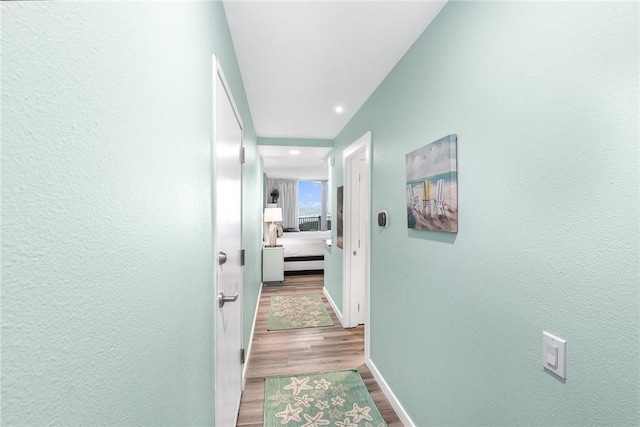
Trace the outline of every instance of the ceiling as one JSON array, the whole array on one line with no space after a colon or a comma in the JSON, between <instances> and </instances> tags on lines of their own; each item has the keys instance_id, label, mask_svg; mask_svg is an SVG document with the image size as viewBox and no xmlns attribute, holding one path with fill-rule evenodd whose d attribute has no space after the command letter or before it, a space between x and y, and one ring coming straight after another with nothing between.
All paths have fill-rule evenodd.
<instances>
[{"instance_id":1,"label":"ceiling","mask_svg":"<svg viewBox=\"0 0 640 427\"><path fill-rule=\"evenodd\" d=\"M264 161L264 171L269 178L285 178L312 181L328 180L328 170L324 158L332 148L328 147L295 147L273 146L258 146L258 150ZM292 154L291 151L297 151L299 154Z\"/></svg>"},{"instance_id":2,"label":"ceiling","mask_svg":"<svg viewBox=\"0 0 640 427\"><path fill-rule=\"evenodd\" d=\"M255 128L258 137L309 139L334 139L439 12L447 1L426 0L400 1L359 0L355 1L325 0L302 1L244 0L224 0L224 6ZM266 173L270 176L293 172L293 169L310 172L311 165L304 164L302 158L316 164L321 158L306 156L313 155L304 150L297 158L296 165L286 164L287 170L278 169L288 154L270 160L261 148ZM334 111L339 105L345 110L341 114ZM294 175L290 178L306 179Z\"/></svg>"},{"instance_id":3,"label":"ceiling","mask_svg":"<svg viewBox=\"0 0 640 427\"><path fill-rule=\"evenodd\" d=\"M258 137L334 139L446 3L445 1L253 1L224 0L224 6L256 131ZM339 105L344 108L343 114L337 114L334 108Z\"/></svg>"}]
</instances>

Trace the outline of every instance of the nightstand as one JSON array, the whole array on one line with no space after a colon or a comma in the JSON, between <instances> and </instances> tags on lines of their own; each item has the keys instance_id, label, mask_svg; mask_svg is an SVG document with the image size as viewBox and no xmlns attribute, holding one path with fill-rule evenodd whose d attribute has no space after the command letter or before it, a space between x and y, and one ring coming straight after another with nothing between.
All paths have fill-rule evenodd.
<instances>
[{"instance_id":1,"label":"nightstand","mask_svg":"<svg viewBox=\"0 0 640 427\"><path fill-rule=\"evenodd\" d=\"M284 280L284 252L282 244L277 246L267 246L263 247L262 258L262 280L264 285L267 286L282 285Z\"/></svg>"}]
</instances>

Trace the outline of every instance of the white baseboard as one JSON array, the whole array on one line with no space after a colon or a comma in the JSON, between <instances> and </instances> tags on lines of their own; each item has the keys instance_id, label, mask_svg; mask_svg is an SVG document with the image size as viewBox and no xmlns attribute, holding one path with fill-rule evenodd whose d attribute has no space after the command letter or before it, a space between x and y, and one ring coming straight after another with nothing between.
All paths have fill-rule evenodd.
<instances>
[{"instance_id":1,"label":"white baseboard","mask_svg":"<svg viewBox=\"0 0 640 427\"><path fill-rule=\"evenodd\" d=\"M249 359L251 352L255 328L257 320L258 310L262 291L263 287L261 282L260 287L256 303L256 307L255 309L250 337L248 344L248 347L245 353L245 362L243 367L242 376L242 388L244 391L244 387L246 380L246 374L248 366Z\"/></svg>"},{"instance_id":2,"label":"white baseboard","mask_svg":"<svg viewBox=\"0 0 640 427\"><path fill-rule=\"evenodd\" d=\"M398 416L405 427L415 427L415 423L414 423L384 379L370 358L365 361L365 363L371 372L376 381L387 398Z\"/></svg>"},{"instance_id":3,"label":"white baseboard","mask_svg":"<svg viewBox=\"0 0 640 427\"><path fill-rule=\"evenodd\" d=\"M323 293L330 305L334 311L342 326L344 327L343 318L341 311L340 311L327 290L326 287L323 287Z\"/></svg>"}]
</instances>

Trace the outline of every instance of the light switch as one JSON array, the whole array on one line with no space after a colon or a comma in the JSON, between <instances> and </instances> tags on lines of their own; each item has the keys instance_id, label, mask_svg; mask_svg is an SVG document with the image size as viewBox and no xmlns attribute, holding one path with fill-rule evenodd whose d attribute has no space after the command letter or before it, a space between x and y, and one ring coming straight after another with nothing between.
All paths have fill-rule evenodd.
<instances>
[{"instance_id":1,"label":"light switch","mask_svg":"<svg viewBox=\"0 0 640 427\"><path fill-rule=\"evenodd\" d=\"M546 359L547 365L555 369L558 367L558 347L552 344L548 344L547 347L547 357Z\"/></svg>"},{"instance_id":2,"label":"light switch","mask_svg":"<svg viewBox=\"0 0 640 427\"><path fill-rule=\"evenodd\" d=\"M547 332L543 332L543 367L564 379L566 379L566 340L555 336Z\"/></svg>"}]
</instances>

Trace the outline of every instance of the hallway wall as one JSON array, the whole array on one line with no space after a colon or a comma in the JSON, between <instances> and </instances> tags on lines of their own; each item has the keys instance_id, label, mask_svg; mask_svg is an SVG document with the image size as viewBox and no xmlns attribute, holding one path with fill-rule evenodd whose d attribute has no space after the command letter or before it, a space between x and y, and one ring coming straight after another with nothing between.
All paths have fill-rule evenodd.
<instances>
[{"instance_id":1,"label":"hallway wall","mask_svg":"<svg viewBox=\"0 0 640 427\"><path fill-rule=\"evenodd\" d=\"M260 192L262 175L256 149L256 137L221 2L2 2L2 424L13 425L213 425L213 294L210 163L212 54L217 53L243 118L248 161L245 170L245 243L248 249L245 273L245 317L253 317L259 286L260 234L257 224L261 210Z\"/></svg>"},{"instance_id":2,"label":"hallway wall","mask_svg":"<svg viewBox=\"0 0 640 427\"><path fill-rule=\"evenodd\" d=\"M389 213L389 228L372 227L371 286L371 358L416 425L636 425L640 423L639 290L639 110L638 2L450 2L335 140L334 188L343 184L341 151L366 132L372 130L372 215L385 208ZM405 154L451 133L458 134L459 230L458 234L407 230ZM542 369L542 330L567 339L567 379L563 382ZM326 265L333 284L340 284L342 250L335 246ZM339 285L329 291L335 301L341 301L342 289Z\"/></svg>"}]
</instances>

